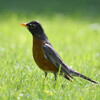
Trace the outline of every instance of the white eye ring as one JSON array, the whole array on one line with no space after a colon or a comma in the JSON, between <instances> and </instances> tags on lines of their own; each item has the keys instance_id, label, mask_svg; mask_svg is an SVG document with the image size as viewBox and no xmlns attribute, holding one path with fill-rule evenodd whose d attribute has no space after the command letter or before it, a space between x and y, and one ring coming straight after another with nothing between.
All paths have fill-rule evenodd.
<instances>
[{"instance_id":1,"label":"white eye ring","mask_svg":"<svg viewBox=\"0 0 100 100\"><path fill-rule=\"evenodd\" d=\"M32 24L29 25L32 26Z\"/></svg>"},{"instance_id":2,"label":"white eye ring","mask_svg":"<svg viewBox=\"0 0 100 100\"><path fill-rule=\"evenodd\" d=\"M30 24L31 27L35 27L37 25L34 24Z\"/></svg>"},{"instance_id":3,"label":"white eye ring","mask_svg":"<svg viewBox=\"0 0 100 100\"><path fill-rule=\"evenodd\" d=\"M31 25L35 27L37 25L33 24Z\"/></svg>"}]
</instances>

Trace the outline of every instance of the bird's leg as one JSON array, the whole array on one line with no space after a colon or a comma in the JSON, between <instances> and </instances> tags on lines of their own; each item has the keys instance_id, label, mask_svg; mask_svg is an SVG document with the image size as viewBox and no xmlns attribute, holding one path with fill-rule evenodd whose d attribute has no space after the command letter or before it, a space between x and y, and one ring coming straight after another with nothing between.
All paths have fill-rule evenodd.
<instances>
[{"instance_id":1,"label":"bird's leg","mask_svg":"<svg viewBox=\"0 0 100 100\"><path fill-rule=\"evenodd\" d=\"M47 76L47 72L45 72L45 79Z\"/></svg>"},{"instance_id":2,"label":"bird's leg","mask_svg":"<svg viewBox=\"0 0 100 100\"><path fill-rule=\"evenodd\" d=\"M57 73L54 73L55 80L56 82L57 77Z\"/></svg>"}]
</instances>

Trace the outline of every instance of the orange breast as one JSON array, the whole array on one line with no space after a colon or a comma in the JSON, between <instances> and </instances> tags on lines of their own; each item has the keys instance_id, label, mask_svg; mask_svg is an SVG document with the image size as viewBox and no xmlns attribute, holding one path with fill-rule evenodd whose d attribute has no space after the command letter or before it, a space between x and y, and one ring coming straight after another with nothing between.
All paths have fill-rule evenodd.
<instances>
[{"instance_id":1,"label":"orange breast","mask_svg":"<svg viewBox=\"0 0 100 100\"><path fill-rule=\"evenodd\" d=\"M46 72L57 72L58 70L58 68L56 67L49 61L45 58L43 50L42 45L45 44L44 42L35 37L33 37L33 57L36 63L39 67L41 69Z\"/></svg>"}]
</instances>

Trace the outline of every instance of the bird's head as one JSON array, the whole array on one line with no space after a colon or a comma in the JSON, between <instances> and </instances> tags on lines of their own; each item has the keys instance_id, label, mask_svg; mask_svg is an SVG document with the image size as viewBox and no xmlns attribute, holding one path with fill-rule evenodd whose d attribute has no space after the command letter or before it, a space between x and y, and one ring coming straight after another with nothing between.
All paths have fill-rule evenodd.
<instances>
[{"instance_id":1,"label":"bird's head","mask_svg":"<svg viewBox=\"0 0 100 100\"><path fill-rule=\"evenodd\" d=\"M41 23L40 25L39 21L32 21L28 23L21 23L21 25L27 27L25 28L29 28L28 29L34 37L36 37L40 39L41 40L45 40L47 37L43 29Z\"/></svg>"}]
</instances>

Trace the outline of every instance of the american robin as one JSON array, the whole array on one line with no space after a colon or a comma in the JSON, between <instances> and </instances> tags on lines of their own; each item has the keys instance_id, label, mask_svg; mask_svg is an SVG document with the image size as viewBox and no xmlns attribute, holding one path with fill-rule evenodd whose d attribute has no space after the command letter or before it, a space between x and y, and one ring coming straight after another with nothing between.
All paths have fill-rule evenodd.
<instances>
[{"instance_id":1,"label":"american robin","mask_svg":"<svg viewBox=\"0 0 100 100\"><path fill-rule=\"evenodd\" d=\"M33 37L33 57L36 63L39 67L41 69L45 72L45 77L47 77L47 73L50 72L52 72L54 74L55 78L56 81L58 70L59 72L59 67L60 69L60 74L64 76L67 79L71 81L71 79L75 79L74 78L73 76L77 76L92 82L94 83L98 83L97 82L80 73L76 71L70 67L65 63L57 52L52 45L48 39L48 38L41 24L37 21L32 21L28 23L21 23L21 25L27 27L27 28L31 33Z\"/></svg>"}]
</instances>

